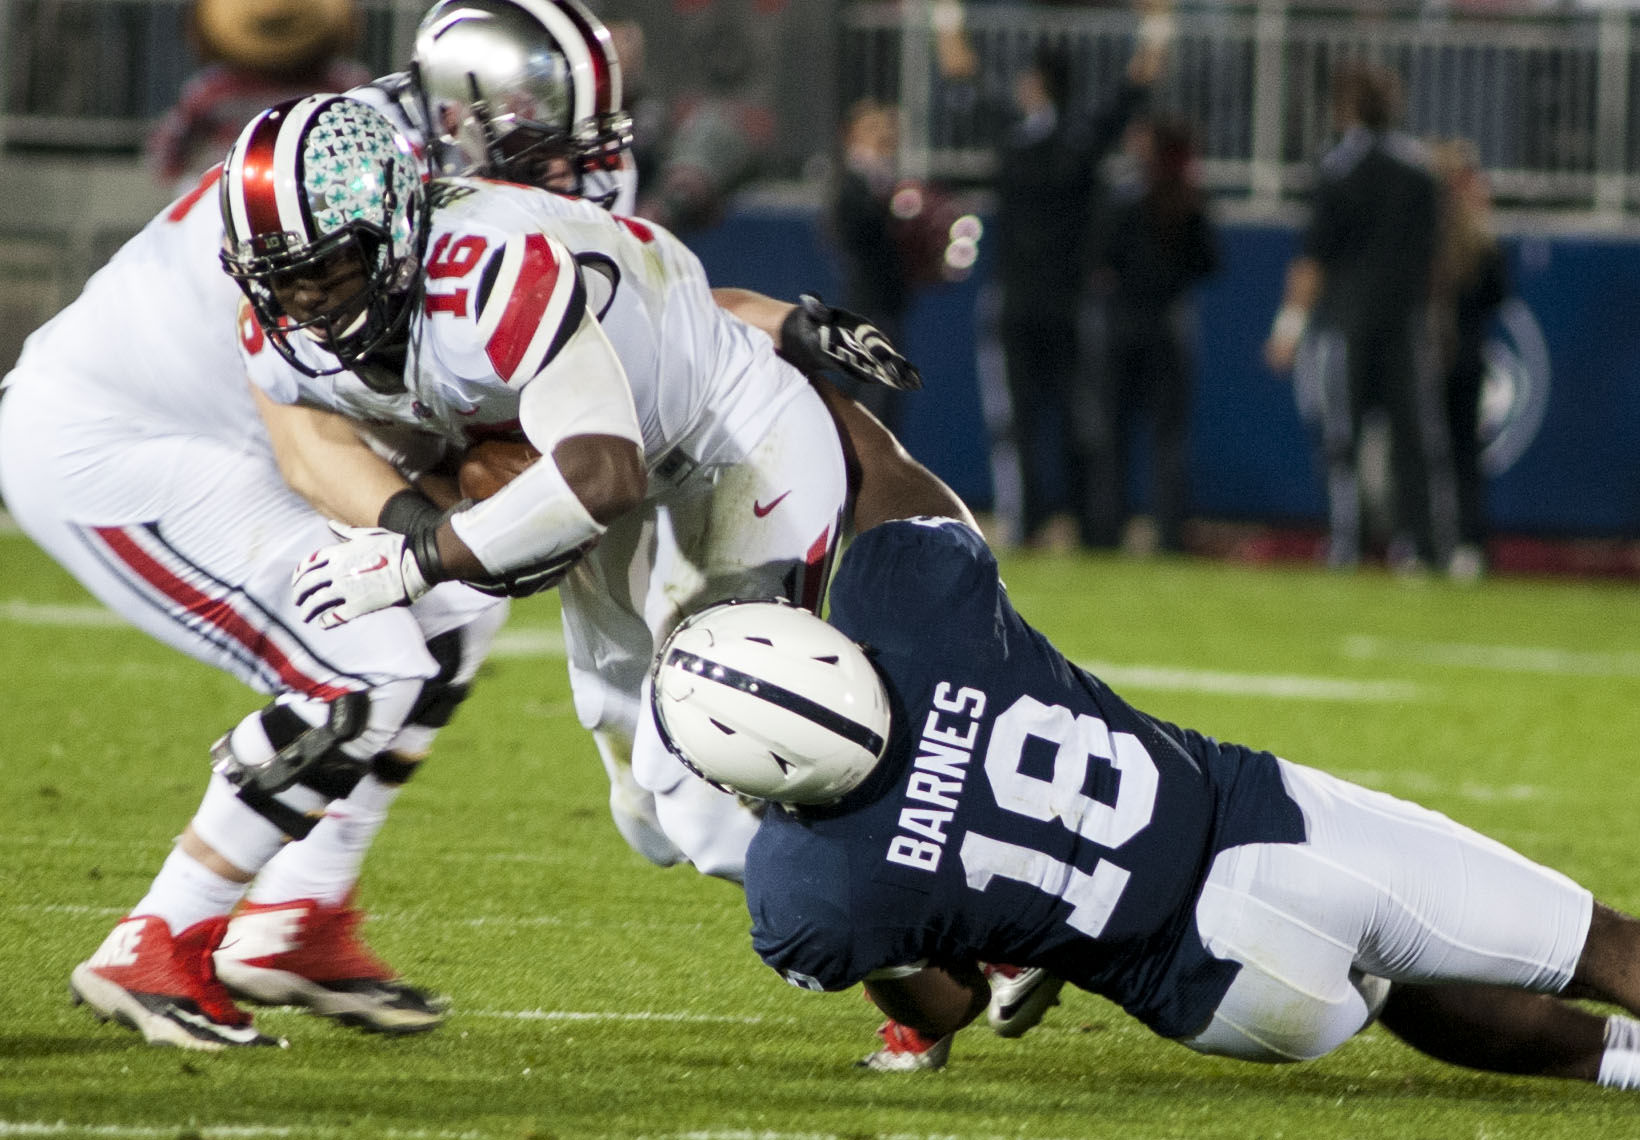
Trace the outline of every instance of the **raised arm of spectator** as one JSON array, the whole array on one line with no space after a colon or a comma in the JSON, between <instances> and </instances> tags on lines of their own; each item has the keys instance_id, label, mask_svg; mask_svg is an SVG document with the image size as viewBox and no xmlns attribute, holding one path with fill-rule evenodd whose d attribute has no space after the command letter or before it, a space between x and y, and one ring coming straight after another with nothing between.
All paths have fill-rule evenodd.
<instances>
[{"instance_id":1,"label":"raised arm of spectator","mask_svg":"<svg viewBox=\"0 0 1640 1140\"><path fill-rule=\"evenodd\" d=\"M1174 35L1174 20L1171 0L1137 0L1136 7L1141 16L1135 37L1134 50L1129 60L1122 85L1094 114L1087 128L1089 153L1100 159L1116 147L1133 119L1148 105L1152 89L1166 67Z\"/></svg>"}]
</instances>

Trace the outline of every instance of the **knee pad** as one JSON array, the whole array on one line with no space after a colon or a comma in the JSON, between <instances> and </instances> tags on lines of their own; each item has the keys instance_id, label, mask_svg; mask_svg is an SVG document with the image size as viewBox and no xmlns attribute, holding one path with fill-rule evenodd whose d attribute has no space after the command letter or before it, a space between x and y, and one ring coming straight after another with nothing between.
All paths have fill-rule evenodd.
<instances>
[{"instance_id":1,"label":"knee pad","mask_svg":"<svg viewBox=\"0 0 1640 1140\"><path fill-rule=\"evenodd\" d=\"M407 719L407 724L433 729L441 728L448 724L456 709L469 693L470 684L456 680L462 671L463 655L463 632L458 629L433 637L426 642L427 648L438 666L438 674L424 682Z\"/></svg>"},{"instance_id":2,"label":"knee pad","mask_svg":"<svg viewBox=\"0 0 1640 1140\"><path fill-rule=\"evenodd\" d=\"M324 704L324 719L314 724L296 707L301 698L282 697L248 717L212 746L212 769L239 788L239 799L294 840L304 838L318 822L311 812L315 800L321 804L348 795L367 771L367 764L343 751L343 746L360 737L370 713L368 694L356 691Z\"/></svg>"},{"instance_id":3,"label":"knee pad","mask_svg":"<svg viewBox=\"0 0 1640 1140\"><path fill-rule=\"evenodd\" d=\"M341 747L364 732L370 712L368 694L355 691L323 704L323 720L313 721L295 706L302 699L283 696L244 720L212 746L212 768L235 785L275 795L299 781L334 795L345 795L363 774L364 766L343 752Z\"/></svg>"},{"instance_id":4,"label":"knee pad","mask_svg":"<svg viewBox=\"0 0 1640 1140\"><path fill-rule=\"evenodd\" d=\"M427 648L438 666L437 674L422 684L403 726L392 741L393 750L402 754L421 756L429 751L438 730L446 726L470 691L469 677L476 668L476 662L464 664L464 629L455 629L428 639ZM396 776L389 772L377 771L379 777L390 783L401 783L410 777L408 771Z\"/></svg>"}]
</instances>

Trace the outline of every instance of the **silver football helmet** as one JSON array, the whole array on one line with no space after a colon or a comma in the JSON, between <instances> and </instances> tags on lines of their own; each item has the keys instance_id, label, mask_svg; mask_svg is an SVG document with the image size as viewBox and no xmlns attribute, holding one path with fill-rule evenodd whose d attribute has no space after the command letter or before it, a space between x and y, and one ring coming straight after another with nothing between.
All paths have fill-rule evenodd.
<instances>
[{"instance_id":1,"label":"silver football helmet","mask_svg":"<svg viewBox=\"0 0 1640 1140\"><path fill-rule=\"evenodd\" d=\"M420 91L436 165L447 172L492 177L579 195L585 174L617 169L632 141L631 117L623 110L620 66L607 28L578 0L440 0L425 16L418 31L410 69Z\"/></svg>"},{"instance_id":2,"label":"silver football helmet","mask_svg":"<svg viewBox=\"0 0 1640 1140\"><path fill-rule=\"evenodd\" d=\"M859 785L873 771L885 751L890 729L890 702L883 682L860 646L814 614L777 600L714 605L686 619L664 642L652 671L652 707L664 741L686 766L721 789L793 805L832 802Z\"/></svg>"},{"instance_id":3,"label":"silver football helmet","mask_svg":"<svg viewBox=\"0 0 1640 1140\"><path fill-rule=\"evenodd\" d=\"M353 366L405 327L421 270L424 200L418 166L407 140L372 106L343 96L319 95L286 102L262 112L247 125L227 155L220 181L220 207L225 228L221 262L246 295L264 332L289 363L309 375L322 374L298 358L288 339L301 332L338 358L337 372ZM327 300L321 312L293 316L284 299L292 282L327 277L353 279L355 270L360 288Z\"/></svg>"}]
</instances>

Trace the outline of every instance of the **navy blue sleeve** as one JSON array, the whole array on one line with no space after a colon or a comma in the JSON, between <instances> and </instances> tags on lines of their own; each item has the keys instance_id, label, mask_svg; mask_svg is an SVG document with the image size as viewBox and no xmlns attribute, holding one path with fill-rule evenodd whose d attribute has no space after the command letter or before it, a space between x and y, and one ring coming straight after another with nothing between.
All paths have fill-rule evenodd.
<instances>
[{"instance_id":1,"label":"navy blue sleeve","mask_svg":"<svg viewBox=\"0 0 1640 1140\"><path fill-rule=\"evenodd\" d=\"M995 612L1000 587L995 559L982 536L969 527L952 519L898 520L873 527L855 538L845 553L831 588L829 621L853 639L880 649L914 651L926 644L930 628L950 629L951 622L964 614L979 614L982 621ZM953 598L965 601L960 611L953 611ZM973 632L989 636L995 632L991 627Z\"/></svg>"},{"instance_id":2,"label":"navy blue sleeve","mask_svg":"<svg viewBox=\"0 0 1640 1140\"><path fill-rule=\"evenodd\" d=\"M752 941L758 955L790 983L805 989L832 991L846 989L860 981L877 963L862 963L856 917L852 912L848 851L844 845L816 840L801 824L771 808L748 850L745 885L747 903L753 920Z\"/></svg>"}]
</instances>

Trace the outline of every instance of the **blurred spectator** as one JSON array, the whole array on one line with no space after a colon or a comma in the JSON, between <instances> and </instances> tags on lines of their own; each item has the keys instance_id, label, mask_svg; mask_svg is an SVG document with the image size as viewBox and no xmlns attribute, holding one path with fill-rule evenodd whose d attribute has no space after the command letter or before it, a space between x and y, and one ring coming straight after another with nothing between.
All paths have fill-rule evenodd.
<instances>
[{"instance_id":1,"label":"blurred spectator","mask_svg":"<svg viewBox=\"0 0 1640 1140\"><path fill-rule=\"evenodd\" d=\"M1487 366L1483 350L1488 328L1507 296L1509 284L1503 251L1493 226L1490 188L1473 144L1460 140L1441 143L1433 149L1436 170L1441 180L1442 225L1434 272L1433 313L1442 370L1457 513L1457 542L1447 566L1451 576L1470 581L1484 572L1487 534L1480 428L1480 409Z\"/></svg>"},{"instance_id":2,"label":"blurred spectator","mask_svg":"<svg viewBox=\"0 0 1640 1140\"><path fill-rule=\"evenodd\" d=\"M1198 181L1192 131L1184 121L1168 116L1139 118L1128 131L1127 149L1135 161L1135 177L1115 188L1100 225L1101 283L1106 294L1108 359L1104 368L1094 370L1096 391L1089 499L1082 521L1084 543L1114 548L1135 511L1126 491L1130 446L1143 418L1152 428L1151 492L1157 544L1165 552L1184 550L1182 530L1189 504L1188 439L1194 382L1195 313L1189 297L1191 287L1218 267L1218 251L1206 196Z\"/></svg>"},{"instance_id":3,"label":"blurred spectator","mask_svg":"<svg viewBox=\"0 0 1640 1140\"><path fill-rule=\"evenodd\" d=\"M258 113L274 103L315 93L346 90L372 79L368 67L348 57L357 37L359 18L352 0L194 0L186 15L189 45L205 66L186 82L177 102L147 138L147 159L157 178L180 189L190 187L203 171L222 159L242 128Z\"/></svg>"},{"instance_id":4,"label":"blurred spectator","mask_svg":"<svg viewBox=\"0 0 1640 1140\"><path fill-rule=\"evenodd\" d=\"M1360 563L1365 536L1360 462L1363 421L1378 410L1388 420L1394 512L1389 556L1399 570L1442 566L1451 544L1450 476L1445 456L1446 435L1427 338L1430 288L1438 234L1438 193L1425 149L1395 127L1399 113L1399 84L1392 71L1348 60L1333 72L1333 110L1342 139L1322 158L1300 256L1289 265L1282 305L1265 346L1266 363L1279 372L1293 369L1302 337L1307 348L1294 376L1302 403L1314 404L1325 462L1329 511L1329 565L1347 569Z\"/></svg>"},{"instance_id":5,"label":"blurred spectator","mask_svg":"<svg viewBox=\"0 0 1640 1140\"><path fill-rule=\"evenodd\" d=\"M640 170L640 185L646 188L638 212L680 234L717 224L732 193L756 176L774 139L775 116L766 102L751 95L752 54L745 30L734 19L724 19L706 27L697 40L696 55L706 68L703 89L682 95L674 102L665 128L666 148L649 170Z\"/></svg>"},{"instance_id":6,"label":"blurred spectator","mask_svg":"<svg viewBox=\"0 0 1640 1140\"><path fill-rule=\"evenodd\" d=\"M994 233L1000 294L999 332L1008 396L1008 424L992 427L1002 446L1016 448L1022 495L1016 536L1030 545L1045 540L1044 526L1056 511L1084 501L1083 435L1075 408L1075 389L1082 365L1078 328L1090 270L1091 225L1101 189L1098 164L1119 140L1162 70L1172 29L1169 3L1141 3L1146 13L1121 87L1091 115L1078 112L1071 98L1072 77L1069 54L1053 43L1042 42L1013 84L1011 109L997 138ZM978 59L965 33L961 6L953 0L942 0L934 9L937 54L943 79L975 86L980 72ZM974 96L987 102L995 118L1003 100L981 89Z\"/></svg>"},{"instance_id":7,"label":"blurred spectator","mask_svg":"<svg viewBox=\"0 0 1640 1140\"><path fill-rule=\"evenodd\" d=\"M841 267L841 295L837 303L871 320L893 343L904 346L904 317L910 301L912 286L896 232L892 201L898 181L898 126L895 108L864 98L851 106L843 128L842 159L830 207L829 236ZM842 386L895 432L900 431L905 394L886 387L844 381Z\"/></svg>"}]
</instances>

